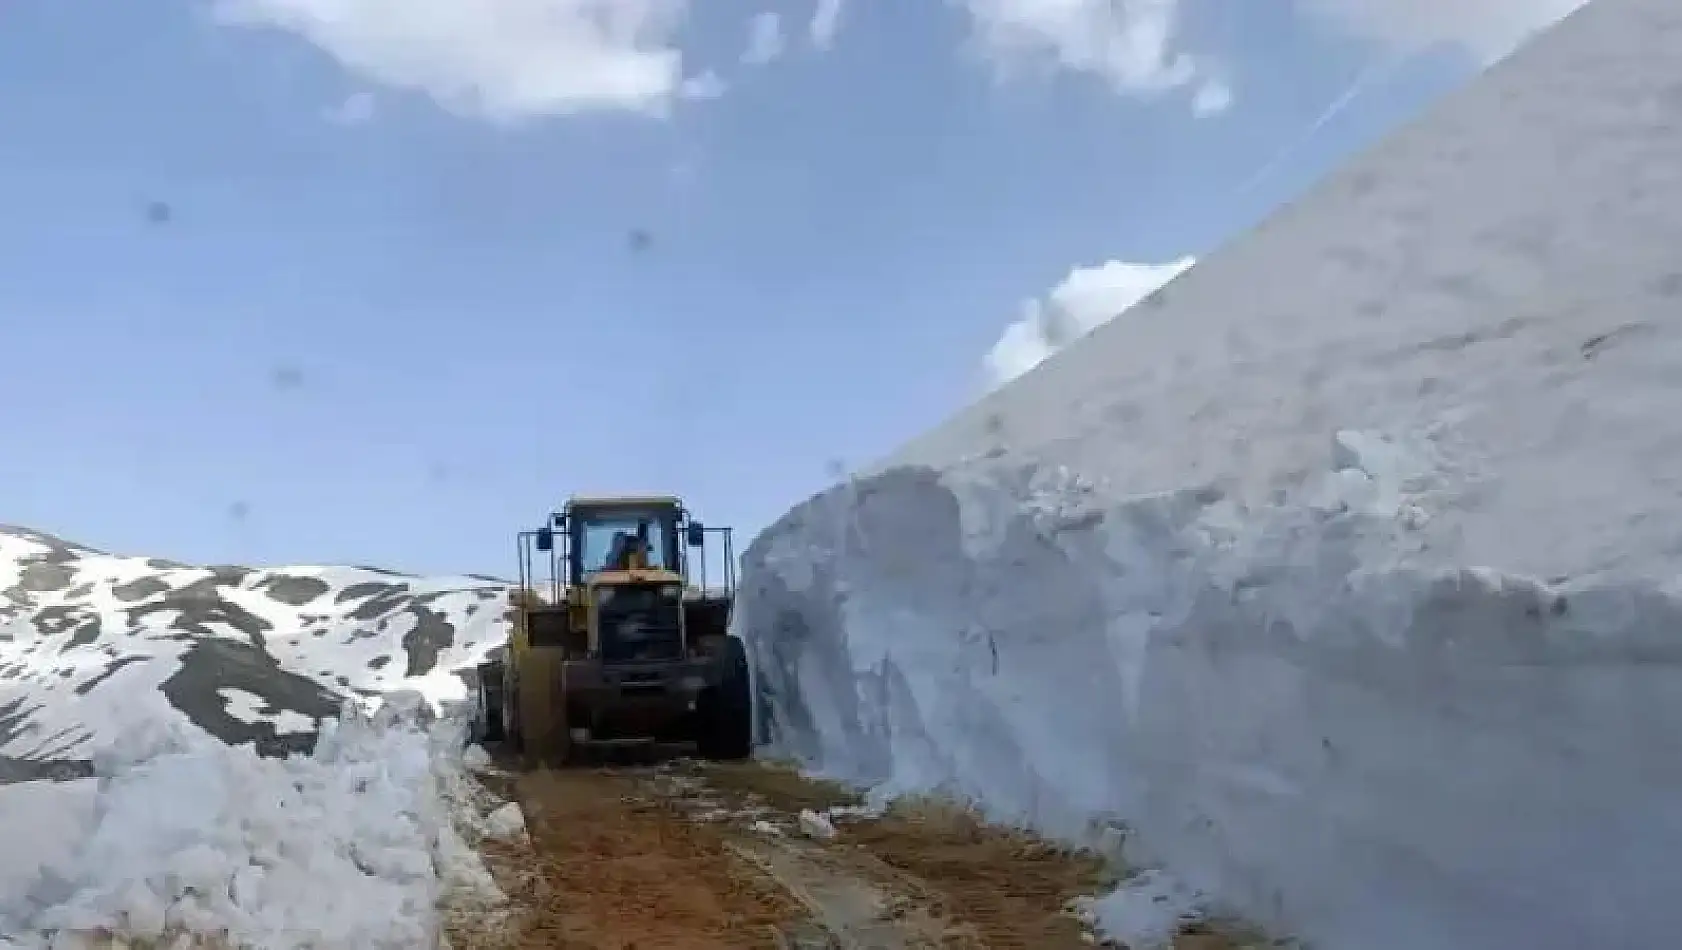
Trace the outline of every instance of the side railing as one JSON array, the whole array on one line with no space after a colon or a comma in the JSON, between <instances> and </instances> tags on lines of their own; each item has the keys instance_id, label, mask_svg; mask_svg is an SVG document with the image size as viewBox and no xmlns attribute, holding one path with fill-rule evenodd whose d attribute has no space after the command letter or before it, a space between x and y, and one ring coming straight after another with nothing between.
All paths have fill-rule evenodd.
<instances>
[{"instance_id":1,"label":"side railing","mask_svg":"<svg viewBox=\"0 0 1682 950\"><path fill-rule=\"evenodd\" d=\"M519 589L536 591L548 598L550 602L559 602L564 588L565 566L570 539L567 533L544 528L519 532L517 537L518 583ZM550 551L540 551L537 541L541 535L551 538Z\"/></svg>"},{"instance_id":2,"label":"side railing","mask_svg":"<svg viewBox=\"0 0 1682 950\"><path fill-rule=\"evenodd\" d=\"M685 548L686 572L690 585L712 596L734 597L737 586L736 564L733 545L733 529L728 527L704 527L699 529L702 534L703 545ZM716 572L710 563L709 552L717 551L721 557ZM705 542L713 536L718 536L720 543L717 549Z\"/></svg>"}]
</instances>

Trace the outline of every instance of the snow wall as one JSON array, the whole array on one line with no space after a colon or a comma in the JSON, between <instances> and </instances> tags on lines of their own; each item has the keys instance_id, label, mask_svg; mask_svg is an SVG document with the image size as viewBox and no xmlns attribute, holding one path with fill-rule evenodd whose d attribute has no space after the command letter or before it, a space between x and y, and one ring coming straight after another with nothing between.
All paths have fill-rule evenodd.
<instances>
[{"instance_id":1,"label":"snow wall","mask_svg":"<svg viewBox=\"0 0 1682 950\"><path fill-rule=\"evenodd\" d=\"M765 739L819 771L897 792L937 790L972 798L995 814L1075 839L1124 823L1129 861L1160 868L1251 919L1333 950L1642 948L1670 942L1682 916L1682 605L1676 587L1682 504L1682 60L1682 8L1665 0L1598 0L1270 221L1210 257L1152 299L860 476L794 508L748 547L737 624L752 650Z\"/></svg>"}]
</instances>

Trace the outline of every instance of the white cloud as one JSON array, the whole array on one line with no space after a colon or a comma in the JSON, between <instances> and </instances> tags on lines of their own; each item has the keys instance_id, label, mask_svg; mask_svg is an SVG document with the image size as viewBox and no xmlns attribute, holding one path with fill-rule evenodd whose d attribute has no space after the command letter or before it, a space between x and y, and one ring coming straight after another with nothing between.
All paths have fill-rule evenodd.
<instances>
[{"instance_id":1,"label":"white cloud","mask_svg":"<svg viewBox=\"0 0 1682 950\"><path fill-rule=\"evenodd\" d=\"M1191 107L1194 115L1200 118L1212 116L1225 112L1232 106L1234 96L1230 86L1222 80L1210 79L1201 85L1193 98Z\"/></svg>"},{"instance_id":2,"label":"white cloud","mask_svg":"<svg viewBox=\"0 0 1682 950\"><path fill-rule=\"evenodd\" d=\"M1022 318L1008 327L984 359L990 385L998 386L1013 380L1105 322L1115 318L1191 267L1196 260L1190 256L1159 264L1141 264L1112 260L1096 267L1076 267L1043 299L1024 303Z\"/></svg>"},{"instance_id":3,"label":"white cloud","mask_svg":"<svg viewBox=\"0 0 1682 950\"><path fill-rule=\"evenodd\" d=\"M782 56L785 46L781 17L777 12L761 12L752 17L749 23L749 34L747 46L740 59L745 65L763 65L771 62Z\"/></svg>"},{"instance_id":4,"label":"white cloud","mask_svg":"<svg viewBox=\"0 0 1682 950\"><path fill-rule=\"evenodd\" d=\"M291 32L316 45L358 76L390 87L424 92L452 112L500 121L618 109L660 115L684 92L683 59L675 39L686 12L687 0L214 0L214 11L227 24Z\"/></svg>"},{"instance_id":5,"label":"white cloud","mask_svg":"<svg viewBox=\"0 0 1682 950\"><path fill-rule=\"evenodd\" d=\"M1407 51L1446 44L1461 48L1484 64L1510 53L1534 31L1551 25L1581 6L1587 0L1302 0L1304 10L1329 20L1356 35Z\"/></svg>"},{"instance_id":6,"label":"white cloud","mask_svg":"<svg viewBox=\"0 0 1682 950\"><path fill-rule=\"evenodd\" d=\"M808 28L811 42L816 49L827 50L832 46L839 30L840 20L844 5L844 0L818 0Z\"/></svg>"},{"instance_id":7,"label":"white cloud","mask_svg":"<svg viewBox=\"0 0 1682 950\"><path fill-rule=\"evenodd\" d=\"M1187 87L1207 77L1208 62L1179 48L1180 11L1177 0L951 0L967 11L979 46L1002 72L1024 64L1048 61L1063 68L1100 77L1124 95L1151 96Z\"/></svg>"},{"instance_id":8,"label":"white cloud","mask_svg":"<svg viewBox=\"0 0 1682 950\"><path fill-rule=\"evenodd\" d=\"M719 98L728 90L728 83L714 71L708 70L700 74L685 80L680 87L679 94L683 99L698 100L707 100Z\"/></svg>"}]
</instances>

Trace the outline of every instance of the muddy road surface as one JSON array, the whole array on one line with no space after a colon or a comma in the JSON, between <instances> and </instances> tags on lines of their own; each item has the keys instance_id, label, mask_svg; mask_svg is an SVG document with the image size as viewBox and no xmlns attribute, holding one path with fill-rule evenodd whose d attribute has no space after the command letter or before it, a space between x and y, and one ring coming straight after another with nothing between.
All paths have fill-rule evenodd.
<instances>
[{"instance_id":1,"label":"muddy road surface","mask_svg":"<svg viewBox=\"0 0 1682 950\"><path fill-rule=\"evenodd\" d=\"M454 950L549 948L576 950L732 950L830 948L849 950L914 950L946 948L1061 950L1099 945L1070 907L1073 899L1102 891L1114 881L1101 862L1004 829L989 827L958 811L934 805L896 808L877 816L861 815L847 792L770 765L673 763L660 766L493 773L486 781L494 792L520 804L528 823L526 839L486 844L486 860L512 900L514 915L495 933L451 934ZM1214 934L1188 933L1175 945L1183 950L1233 950L1248 944Z\"/></svg>"}]
</instances>

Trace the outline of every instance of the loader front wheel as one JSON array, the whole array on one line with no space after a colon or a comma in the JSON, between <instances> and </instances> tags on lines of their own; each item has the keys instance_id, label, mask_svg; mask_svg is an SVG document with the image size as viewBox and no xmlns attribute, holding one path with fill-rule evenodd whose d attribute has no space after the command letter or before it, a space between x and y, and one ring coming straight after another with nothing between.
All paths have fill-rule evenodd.
<instances>
[{"instance_id":1,"label":"loader front wheel","mask_svg":"<svg viewBox=\"0 0 1682 950\"><path fill-rule=\"evenodd\" d=\"M697 746L702 758L717 760L742 760L752 754L752 713L749 667L743 642L735 637L724 637L717 653L720 670L716 683L701 694L697 706L699 732Z\"/></svg>"}]
</instances>

